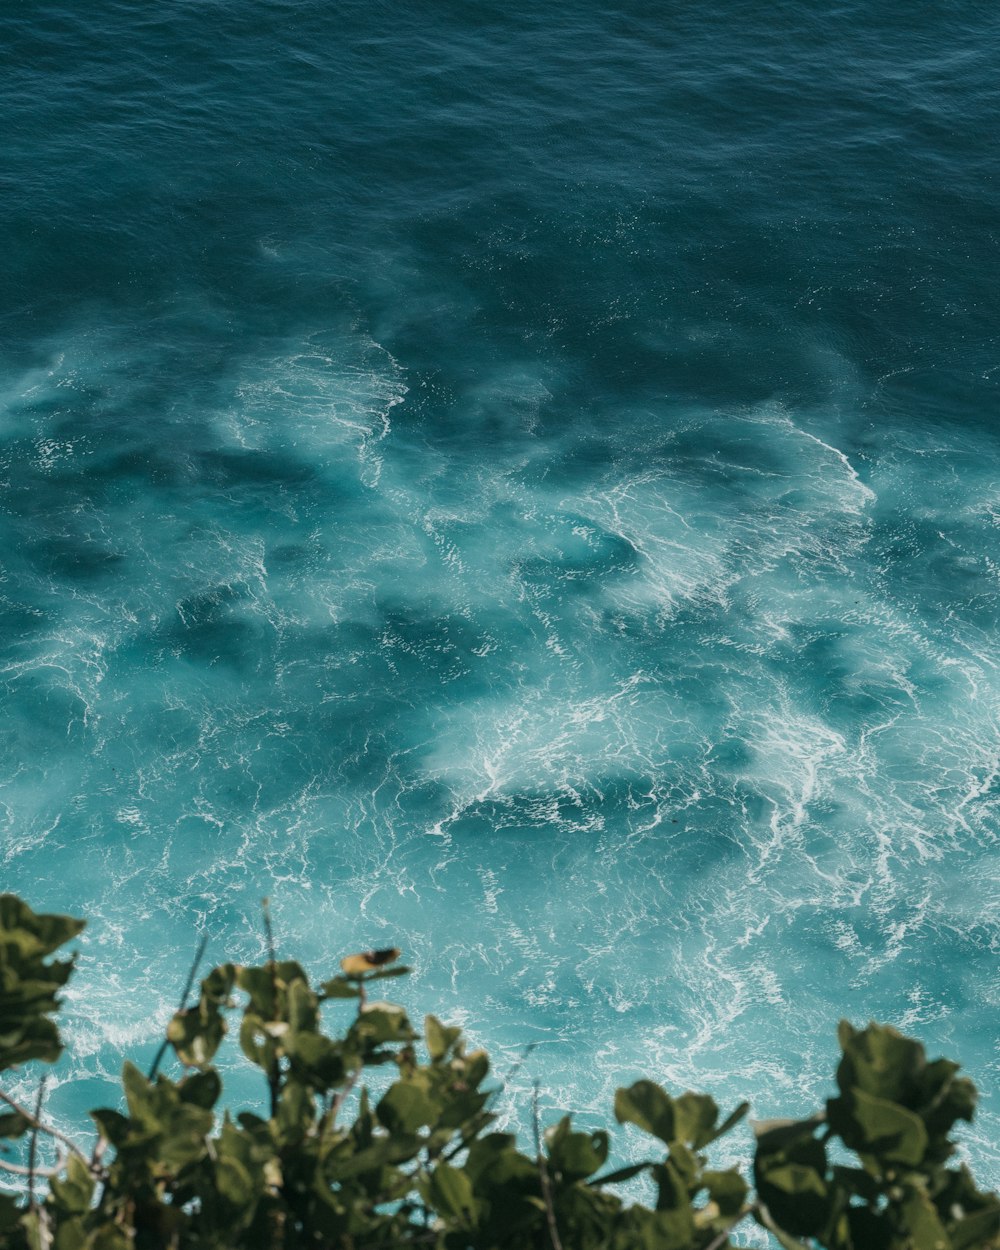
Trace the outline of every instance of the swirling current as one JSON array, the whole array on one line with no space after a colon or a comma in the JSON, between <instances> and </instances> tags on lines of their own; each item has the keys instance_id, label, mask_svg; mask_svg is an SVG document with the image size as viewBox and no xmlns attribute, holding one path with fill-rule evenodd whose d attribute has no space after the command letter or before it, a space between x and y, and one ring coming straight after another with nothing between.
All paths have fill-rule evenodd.
<instances>
[{"instance_id":1,"label":"swirling current","mask_svg":"<svg viewBox=\"0 0 1000 1250\"><path fill-rule=\"evenodd\" d=\"M213 959L261 957L260 896L270 894L280 947L325 974L346 950L398 943L415 969L403 999L461 1023L506 1064L537 1043L500 1105L523 1123L531 1081L540 1080L545 1108L606 1115L615 1085L641 1074L753 1103L757 1115L806 1113L830 1087L838 1018L890 1020L961 1060L984 1094L967 1150L986 1180L1000 1180L996 1037L1000 791L1000 433L997 428L997 11L983 4L625 4L561 6L289 0L26 2L4 9L0 473L0 817L3 888L91 920L65 1017L75 1041L51 1085L50 1109L68 1123L110 1097L122 1059L154 1050L202 928Z\"/></svg>"}]
</instances>

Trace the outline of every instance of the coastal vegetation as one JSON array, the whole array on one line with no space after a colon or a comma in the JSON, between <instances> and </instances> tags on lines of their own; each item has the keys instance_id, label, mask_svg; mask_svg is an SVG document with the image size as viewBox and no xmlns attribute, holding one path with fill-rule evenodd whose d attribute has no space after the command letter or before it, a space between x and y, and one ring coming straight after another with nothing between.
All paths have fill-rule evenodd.
<instances>
[{"instance_id":1,"label":"coastal vegetation","mask_svg":"<svg viewBox=\"0 0 1000 1250\"><path fill-rule=\"evenodd\" d=\"M265 906L269 959L258 967L223 964L209 973L192 996L196 967L149 1070L124 1063L121 1104L91 1112L95 1133L77 1142L46 1119L44 1074L31 1098L16 1098L2 1078L29 1064L52 1064L64 1048L54 1017L76 956L53 957L85 928L83 920L36 913L17 896L1 895L0 920L0 1165L7 1183L0 1199L0 1245L11 1250L334 1250L383 1250L408 1246L440 1250L718 1250L765 1236L787 1250L970 1250L1000 1246L1000 1197L979 1188L967 1166L955 1162L954 1128L973 1117L977 1090L949 1059L928 1060L922 1045L889 1027L840 1025L836 1090L820 1111L805 1120L756 1121L754 1158L744 1167L712 1167L707 1151L748 1115L747 1102L723 1116L710 1096L689 1092L673 1095L649 1079L616 1091L614 1119L639 1130L645 1143L636 1162L614 1166L608 1130L580 1131L568 1115L543 1129L535 1092L530 1143L497 1129L493 1106L499 1088L484 1051L467 1047L459 1031L428 1014L419 1029L403 1007L376 997L384 982L407 973L395 948L347 956L336 974L314 983L297 961L277 958ZM232 1023L244 1058L260 1072L261 1102L240 1112L226 1103L216 1059Z\"/></svg>"}]
</instances>

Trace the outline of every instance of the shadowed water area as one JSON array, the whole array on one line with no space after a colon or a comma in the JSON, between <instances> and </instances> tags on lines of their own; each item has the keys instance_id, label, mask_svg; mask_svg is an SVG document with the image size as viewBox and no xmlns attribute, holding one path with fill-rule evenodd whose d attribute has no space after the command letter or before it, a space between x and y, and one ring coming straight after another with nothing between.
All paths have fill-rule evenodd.
<instances>
[{"instance_id":1,"label":"shadowed water area","mask_svg":"<svg viewBox=\"0 0 1000 1250\"><path fill-rule=\"evenodd\" d=\"M1000 438L996 427L998 16L983 4L712 5L418 6L275 0L146 5L11 3L4 14L0 106L6 138L0 235L0 819L4 888L91 919L67 1015L78 1037L49 1095L65 1122L109 1097L123 1056L152 1053L203 925L211 959L262 957L259 898L271 894L280 947L325 974L346 950L398 943L415 969L403 1001L462 1023L506 1063L539 1042L501 1105L522 1124L535 1077L548 1106L607 1112L615 1085L642 1074L772 1114L803 1114L828 1090L838 1017L892 1021L962 1059L985 1096L969 1150L986 1180L1000 1180L996 1034L998 913Z\"/></svg>"}]
</instances>

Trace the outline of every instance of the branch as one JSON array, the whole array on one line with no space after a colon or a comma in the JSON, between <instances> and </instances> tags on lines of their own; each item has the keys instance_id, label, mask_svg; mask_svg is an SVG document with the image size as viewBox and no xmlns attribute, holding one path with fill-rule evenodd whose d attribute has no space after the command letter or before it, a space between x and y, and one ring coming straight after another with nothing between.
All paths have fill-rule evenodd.
<instances>
[{"instance_id":1,"label":"branch","mask_svg":"<svg viewBox=\"0 0 1000 1250\"><path fill-rule=\"evenodd\" d=\"M539 1094L539 1083L535 1080L533 1096L533 1121L537 1160L549 1234L553 1250L563 1250L556 1220L547 1165L542 1148L538 1102Z\"/></svg>"},{"instance_id":2,"label":"branch","mask_svg":"<svg viewBox=\"0 0 1000 1250\"><path fill-rule=\"evenodd\" d=\"M36 1163L38 1128L48 1074L44 1073L40 1079L33 1120L33 1126L29 1142L27 1173L27 1190L30 1210L34 1210L36 1206L34 1194L35 1169Z\"/></svg>"},{"instance_id":3,"label":"branch","mask_svg":"<svg viewBox=\"0 0 1000 1250\"><path fill-rule=\"evenodd\" d=\"M268 967L270 972L273 1001L272 1011L276 1018L278 1007L278 991L275 948L269 902L269 898L265 897L261 900L268 951ZM276 1117L280 1092L280 1077L277 1058L275 1057L267 1074L270 1096L270 1113L272 1119Z\"/></svg>"},{"instance_id":4,"label":"branch","mask_svg":"<svg viewBox=\"0 0 1000 1250\"><path fill-rule=\"evenodd\" d=\"M37 1131L42 1132L60 1142L86 1162L86 1157L81 1149L67 1136L53 1127L44 1123L21 1105L0 1089L0 1100L19 1114Z\"/></svg>"},{"instance_id":5,"label":"branch","mask_svg":"<svg viewBox=\"0 0 1000 1250\"><path fill-rule=\"evenodd\" d=\"M740 1222L744 1216L740 1216L740 1220L735 1221L730 1227L722 1232L709 1243L705 1250L719 1250L726 1244L735 1224Z\"/></svg>"},{"instance_id":6,"label":"branch","mask_svg":"<svg viewBox=\"0 0 1000 1250\"><path fill-rule=\"evenodd\" d=\"M206 930L202 935L183 990L178 1008L178 1013L184 1011L192 988L198 967L204 955L208 939L208 934ZM165 1036L163 1041L155 1056L147 1077L150 1082L154 1079L169 1045L169 1039Z\"/></svg>"},{"instance_id":7,"label":"branch","mask_svg":"<svg viewBox=\"0 0 1000 1250\"><path fill-rule=\"evenodd\" d=\"M719 1234L704 1250L718 1250L726 1244L734 1229L749 1216L756 1213L758 1204L754 1203L745 1207L739 1215L733 1221L726 1230Z\"/></svg>"},{"instance_id":8,"label":"branch","mask_svg":"<svg viewBox=\"0 0 1000 1250\"><path fill-rule=\"evenodd\" d=\"M17 1175L47 1177L58 1175L64 1167L64 1159L56 1165L49 1167L36 1167L32 1169L26 1166L13 1163L0 1159L0 1170Z\"/></svg>"},{"instance_id":9,"label":"branch","mask_svg":"<svg viewBox=\"0 0 1000 1250\"><path fill-rule=\"evenodd\" d=\"M364 1067L364 1060L351 1075L345 1084L333 1099L320 1124L320 1135L335 1125L338 1114L358 1082ZM365 984L362 979L358 984L359 994L356 1021L360 1018L362 1010L367 1001Z\"/></svg>"},{"instance_id":10,"label":"branch","mask_svg":"<svg viewBox=\"0 0 1000 1250\"><path fill-rule=\"evenodd\" d=\"M505 1091L508 1084L521 1068L528 1057L532 1054L539 1044L537 1040L533 1040L524 1046L517 1058L501 1079L499 1085L490 1094L491 1100Z\"/></svg>"},{"instance_id":11,"label":"branch","mask_svg":"<svg viewBox=\"0 0 1000 1250\"><path fill-rule=\"evenodd\" d=\"M363 1069L360 1065L352 1074L344 1085L334 1098L328 1113L328 1123L324 1126L323 1131L328 1127L332 1128L341 1109L355 1087Z\"/></svg>"}]
</instances>

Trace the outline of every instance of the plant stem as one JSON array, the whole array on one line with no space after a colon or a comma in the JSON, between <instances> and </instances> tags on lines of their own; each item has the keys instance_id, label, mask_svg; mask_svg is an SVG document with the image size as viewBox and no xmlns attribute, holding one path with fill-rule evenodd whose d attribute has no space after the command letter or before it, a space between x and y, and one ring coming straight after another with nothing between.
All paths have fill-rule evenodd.
<instances>
[{"instance_id":1,"label":"plant stem","mask_svg":"<svg viewBox=\"0 0 1000 1250\"><path fill-rule=\"evenodd\" d=\"M273 1003L272 1014L277 1020L278 1008L278 985L275 948L269 901L266 897L261 900L268 954L268 968L270 973ZM271 1119L276 1118L280 1092L280 1075L277 1058L274 1058L269 1066L267 1074L270 1096L270 1109Z\"/></svg>"},{"instance_id":2,"label":"plant stem","mask_svg":"<svg viewBox=\"0 0 1000 1250\"><path fill-rule=\"evenodd\" d=\"M0 1100L22 1116L36 1131L41 1132L59 1141L86 1162L86 1157L81 1149L67 1136L51 1126L42 1122L24 1107L0 1089Z\"/></svg>"},{"instance_id":3,"label":"plant stem","mask_svg":"<svg viewBox=\"0 0 1000 1250\"><path fill-rule=\"evenodd\" d=\"M535 1080L533 1094L533 1121L537 1160L549 1234L553 1250L563 1250L556 1219L547 1165L542 1148L538 1099L539 1101L539 1083Z\"/></svg>"},{"instance_id":4,"label":"plant stem","mask_svg":"<svg viewBox=\"0 0 1000 1250\"><path fill-rule=\"evenodd\" d=\"M187 1004L187 1000L192 988L198 967L204 955L208 939L208 934L206 930L202 935L183 990L177 1010L177 1014L184 1011ZM154 1059L149 1071L147 1079L151 1082L155 1077L169 1045L169 1038L165 1037Z\"/></svg>"},{"instance_id":5,"label":"plant stem","mask_svg":"<svg viewBox=\"0 0 1000 1250\"><path fill-rule=\"evenodd\" d=\"M43 1074L40 1081L33 1120L33 1125L29 1143L27 1171L27 1185L29 1208L33 1211L36 1206L34 1194L35 1169L36 1163L38 1128L47 1079L47 1074Z\"/></svg>"}]
</instances>

